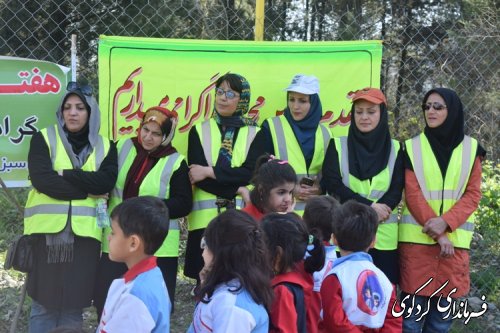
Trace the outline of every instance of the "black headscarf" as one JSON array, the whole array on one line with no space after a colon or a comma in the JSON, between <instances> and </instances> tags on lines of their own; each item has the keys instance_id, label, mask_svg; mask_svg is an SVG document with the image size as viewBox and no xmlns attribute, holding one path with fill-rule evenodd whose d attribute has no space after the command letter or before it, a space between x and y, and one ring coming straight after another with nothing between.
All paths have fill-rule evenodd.
<instances>
[{"instance_id":1,"label":"black headscarf","mask_svg":"<svg viewBox=\"0 0 500 333\"><path fill-rule=\"evenodd\" d=\"M387 166L391 149L391 139L389 131L387 109L386 104L380 104L380 119L378 125L371 131L367 133L361 132L357 127L354 120L354 110L355 104L352 105L351 112L351 124L349 128L348 135L349 169L349 173L361 180L370 179L380 173Z\"/></svg>"},{"instance_id":2,"label":"black headscarf","mask_svg":"<svg viewBox=\"0 0 500 333\"><path fill-rule=\"evenodd\" d=\"M464 135L464 114L462 102L455 91L445 88L434 88L426 93L423 100L423 105L427 104L427 99L432 93L436 93L444 99L447 109L447 116L444 122L439 126L435 128L430 128L426 121L426 125L424 132L428 140L439 165L441 173L444 178L453 150L463 141ZM425 110L424 112L424 120L425 118Z\"/></svg>"},{"instance_id":3,"label":"black headscarf","mask_svg":"<svg viewBox=\"0 0 500 333\"><path fill-rule=\"evenodd\" d=\"M423 105L427 104L427 99L432 93L436 93L444 99L447 109L447 117L441 125L435 128L430 128L426 121L426 125L424 132L428 140L439 165L441 173L444 178L453 150L464 140L464 112L462 103L459 97L455 91L447 88L434 88L427 92L423 99ZM476 156L485 156L486 152L482 146L478 145ZM425 110L424 112L424 120L425 118Z\"/></svg>"}]
</instances>

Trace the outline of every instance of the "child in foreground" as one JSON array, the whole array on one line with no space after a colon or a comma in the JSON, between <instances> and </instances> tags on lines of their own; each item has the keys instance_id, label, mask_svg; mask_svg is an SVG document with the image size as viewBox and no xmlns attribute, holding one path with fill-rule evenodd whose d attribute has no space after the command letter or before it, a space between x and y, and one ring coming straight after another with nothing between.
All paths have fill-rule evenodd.
<instances>
[{"instance_id":1,"label":"child in foreground","mask_svg":"<svg viewBox=\"0 0 500 333\"><path fill-rule=\"evenodd\" d=\"M292 166L286 161L274 158L272 155L263 155L256 161L256 169L251 183L254 187L250 194L250 203L245 206L242 210L249 214L259 222L265 214L275 212L292 212L294 204L293 192L295 188L297 176Z\"/></svg>"},{"instance_id":2,"label":"child in foreground","mask_svg":"<svg viewBox=\"0 0 500 333\"><path fill-rule=\"evenodd\" d=\"M271 213L264 217L261 225L266 235L270 255L275 276L271 282L275 296L271 309L271 332L276 333L288 332L309 333L316 333L320 317L319 304L315 305L317 301L313 292L313 282L312 273L321 269L324 263L324 250L319 239L309 234L303 221L297 214L293 213L282 214L278 213ZM313 247L307 251L307 259L303 258L309 243Z\"/></svg>"},{"instance_id":3,"label":"child in foreground","mask_svg":"<svg viewBox=\"0 0 500 333\"><path fill-rule=\"evenodd\" d=\"M156 259L153 255L162 244L168 234L169 226L169 215L168 210L162 200L151 196L129 198L114 208L111 214L111 233L108 237L110 259L117 262L124 262L129 269L122 278L114 280L109 290L97 332L108 333L131 332L137 333L144 332L169 332L169 325L171 306L165 283L161 271L156 265Z\"/></svg>"},{"instance_id":4,"label":"child in foreground","mask_svg":"<svg viewBox=\"0 0 500 333\"><path fill-rule=\"evenodd\" d=\"M347 332L351 333L360 332L402 332L402 317L396 318L392 316L391 310L396 298L393 286L383 272L374 265L371 256L366 252L374 245L378 222L377 213L371 207L352 201L348 201L339 208L334 219L334 242L339 248L341 255L334 263L332 268L323 281L320 292L321 296L323 313L323 319L320 332Z\"/></svg>"},{"instance_id":5,"label":"child in foreground","mask_svg":"<svg viewBox=\"0 0 500 333\"><path fill-rule=\"evenodd\" d=\"M206 228L200 245L203 250L204 268L200 274L201 286L196 295L200 300L196 307L188 333L210 332L225 333L268 333L269 319L266 309L270 306L272 298L272 292L269 281L272 275L262 231L255 220L246 213L236 210L227 210L213 219Z\"/></svg>"}]
</instances>

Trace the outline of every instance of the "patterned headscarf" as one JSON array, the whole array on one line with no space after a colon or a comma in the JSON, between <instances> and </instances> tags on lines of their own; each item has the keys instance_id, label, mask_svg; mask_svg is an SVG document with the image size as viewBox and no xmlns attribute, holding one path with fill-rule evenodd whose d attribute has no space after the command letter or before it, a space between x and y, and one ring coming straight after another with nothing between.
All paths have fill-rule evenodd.
<instances>
[{"instance_id":1,"label":"patterned headscarf","mask_svg":"<svg viewBox=\"0 0 500 333\"><path fill-rule=\"evenodd\" d=\"M249 112L250 92L250 86L247 80L241 75L229 73L218 79L216 83L216 87L219 87L225 80L232 89L240 94L239 100L235 111L232 116L221 116L218 112L214 103L214 108L213 117L217 123L223 128L223 135L217 163L227 164L230 165L232 157L232 151L235 129L246 126L257 126L254 120L245 116Z\"/></svg>"}]
</instances>

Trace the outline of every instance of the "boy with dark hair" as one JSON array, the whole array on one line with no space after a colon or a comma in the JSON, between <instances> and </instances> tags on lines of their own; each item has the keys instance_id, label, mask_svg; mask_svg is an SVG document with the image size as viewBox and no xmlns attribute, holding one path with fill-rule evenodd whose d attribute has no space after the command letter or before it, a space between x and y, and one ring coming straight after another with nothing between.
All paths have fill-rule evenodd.
<instances>
[{"instance_id":1,"label":"boy with dark hair","mask_svg":"<svg viewBox=\"0 0 500 333\"><path fill-rule=\"evenodd\" d=\"M111 214L111 233L108 237L109 241L109 256L111 260L125 263L129 269L122 278L114 280L109 290L99 326L97 332L169 332L169 323L171 307L167 289L161 271L156 265L156 258L154 254L160 247L168 234L169 226L169 212L162 200L151 196L143 196L128 199L115 207Z\"/></svg>"},{"instance_id":2,"label":"boy with dark hair","mask_svg":"<svg viewBox=\"0 0 500 333\"><path fill-rule=\"evenodd\" d=\"M396 299L395 291L391 283L384 273L374 265L371 256L366 252L374 245L378 222L377 214L371 207L352 201L348 201L339 208L335 214L333 230L333 241L339 248L341 255L334 263L332 268L323 281L320 292L322 301L323 315L322 332L402 332L402 318L393 317L391 311ZM373 307L371 295L377 294L378 302L377 307ZM366 297L366 290L370 290L370 299L368 305ZM395 308L399 311L397 303Z\"/></svg>"}]
</instances>

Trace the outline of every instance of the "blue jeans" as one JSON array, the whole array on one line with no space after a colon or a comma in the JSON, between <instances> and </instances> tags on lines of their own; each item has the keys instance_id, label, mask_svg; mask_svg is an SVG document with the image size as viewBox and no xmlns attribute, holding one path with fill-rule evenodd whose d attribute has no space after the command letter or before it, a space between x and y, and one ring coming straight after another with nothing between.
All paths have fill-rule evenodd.
<instances>
[{"instance_id":1,"label":"blue jeans","mask_svg":"<svg viewBox=\"0 0 500 333\"><path fill-rule=\"evenodd\" d=\"M418 320L422 315L422 312L428 308L428 304L429 297L425 296L415 296L411 295L404 303L406 305L405 310L412 306L413 297L415 297L414 310L413 308L412 315L406 318L408 314L406 310L403 316L403 333L445 333L449 332L452 322L451 315L446 319L442 319L446 314L438 311L437 304L439 297L434 297L430 298L430 305L429 312L419 320ZM440 306L444 307L449 304L445 297L443 297L440 302ZM404 299L408 294L403 292L400 298ZM417 305L421 306L421 313L417 313Z\"/></svg>"},{"instance_id":2,"label":"blue jeans","mask_svg":"<svg viewBox=\"0 0 500 333\"><path fill-rule=\"evenodd\" d=\"M52 310L46 308L41 304L32 299L29 327L29 333L46 333L57 327L63 327L79 329L81 330L83 324L82 309L74 309Z\"/></svg>"}]
</instances>

